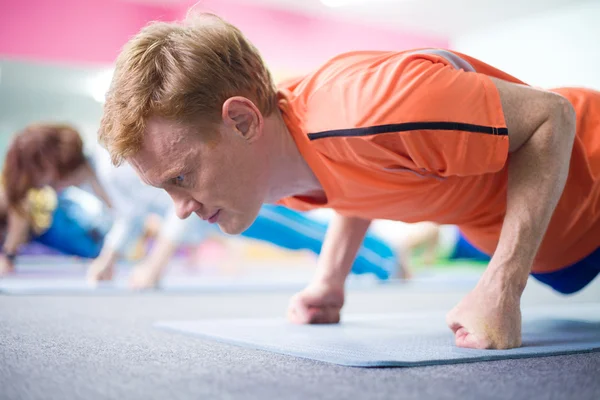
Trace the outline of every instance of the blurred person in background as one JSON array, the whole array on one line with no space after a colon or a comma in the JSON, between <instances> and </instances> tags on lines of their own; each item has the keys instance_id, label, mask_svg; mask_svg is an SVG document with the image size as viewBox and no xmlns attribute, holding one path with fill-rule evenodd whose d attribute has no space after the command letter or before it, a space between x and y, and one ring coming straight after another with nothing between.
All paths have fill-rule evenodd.
<instances>
[{"instance_id":1,"label":"blurred person in background","mask_svg":"<svg viewBox=\"0 0 600 400\"><path fill-rule=\"evenodd\" d=\"M490 256L482 252L471 244L456 225L442 225L431 222L421 222L409 224L397 221L387 221L377 220L372 223L370 230L379 236L385 238L390 245L395 249L398 256L399 265L403 265L405 270L412 272L415 268L414 264L417 258L425 268L450 261L472 261L484 264L490 261Z\"/></svg>"},{"instance_id":2,"label":"blurred person in background","mask_svg":"<svg viewBox=\"0 0 600 400\"><path fill-rule=\"evenodd\" d=\"M178 218L170 200L164 192L142 183L130 166L113 167L108 152L97 146L90 156L85 155L81 138L77 131L68 125L50 124L32 124L16 135L8 150L4 173L6 181L6 197L9 208L22 213L28 191L49 186L60 192L67 187L88 185L102 199L113 214L114 221L108 234L104 228L101 237L101 252L97 246L92 254L95 258L88 271L88 280L92 282L112 279L115 263L144 236L147 218L153 214L165 217L165 222L160 227L155 244L148 255L133 270L130 282L134 288L149 288L157 285L169 261L179 245L200 242L216 231L210 223L197 218L182 220ZM254 224L244 233L246 237L269 242L286 249L297 250L309 250L317 254L321 251L321 247L327 228L327 224L312 220L303 214L278 206L265 206ZM378 236L370 236L360 250L353 268L355 274L373 274L380 279L387 279L391 276L405 276L402 272L398 272L395 252ZM56 241L71 242L70 237L58 235ZM93 221L106 221L105 216L99 217Z\"/></svg>"},{"instance_id":3,"label":"blurred person in background","mask_svg":"<svg viewBox=\"0 0 600 400\"><path fill-rule=\"evenodd\" d=\"M64 254L88 258L96 258L100 252L104 238L111 224L107 209L110 204L105 193L93 177L92 171L82 154L83 142L76 131L66 125L32 125L14 139L6 157L0 181L0 241L2 245L2 254L0 254L0 275L14 271L15 260L21 247L32 240ZM86 179L91 181L99 197L75 187L69 187L66 191L61 189ZM99 198L104 198L105 205Z\"/></svg>"}]
</instances>

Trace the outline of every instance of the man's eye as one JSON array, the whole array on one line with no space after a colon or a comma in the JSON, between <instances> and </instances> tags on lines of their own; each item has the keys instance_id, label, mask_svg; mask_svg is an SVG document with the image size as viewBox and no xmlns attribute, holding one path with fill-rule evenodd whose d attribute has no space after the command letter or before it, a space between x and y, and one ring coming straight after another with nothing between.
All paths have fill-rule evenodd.
<instances>
[{"instance_id":1,"label":"man's eye","mask_svg":"<svg viewBox=\"0 0 600 400\"><path fill-rule=\"evenodd\" d=\"M178 186L182 184L185 176L182 174L172 179L172 182L173 184Z\"/></svg>"}]
</instances>

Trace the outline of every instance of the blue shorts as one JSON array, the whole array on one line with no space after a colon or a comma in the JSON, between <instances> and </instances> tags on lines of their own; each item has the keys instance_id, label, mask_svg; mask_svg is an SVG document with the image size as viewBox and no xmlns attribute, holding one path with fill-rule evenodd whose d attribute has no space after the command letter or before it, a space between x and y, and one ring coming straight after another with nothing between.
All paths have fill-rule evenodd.
<instances>
[{"instance_id":1,"label":"blue shorts","mask_svg":"<svg viewBox=\"0 0 600 400\"><path fill-rule=\"evenodd\" d=\"M478 249L468 242L464 236L459 232L459 237L457 242L451 255L450 254L450 259L455 260L459 259L466 260L470 260L487 262L490 261L490 256L489 256Z\"/></svg>"},{"instance_id":2,"label":"blue shorts","mask_svg":"<svg viewBox=\"0 0 600 400\"><path fill-rule=\"evenodd\" d=\"M563 294L572 294L582 289L590 283L600 272L600 247L583 259L572 265L557 271L548 273L532 273L531 275L539 281L551 287L555 290Z\"/></svg>"},{"instance_id":3,"label":"blue shorts","mask_svg":"<svg viewBox=\"0 0 600 400\"><path fill-rule=\"evenodd\" d=\"M597 250L578 262L572 265L551 273L532 273L531 276L543 283L551 287L558 292L565 294L572 294L582 289L595 279L600 272L600 247ZM451 259L463 259L483 261L489 261L490 257L470 244L461 234L451 257Z\"/></svg>"}]
</instances>

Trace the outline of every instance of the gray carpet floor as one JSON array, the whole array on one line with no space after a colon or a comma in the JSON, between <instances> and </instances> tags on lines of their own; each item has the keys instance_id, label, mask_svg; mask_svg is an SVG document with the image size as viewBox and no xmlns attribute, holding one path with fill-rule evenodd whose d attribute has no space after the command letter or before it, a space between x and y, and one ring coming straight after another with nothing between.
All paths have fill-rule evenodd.
<instances>
[{"instance_id":1,"label":"gray carpet floor","mask_svg":"<svg viewBox=\"0 0 600 400\"><path fill-rule=\"evenodd\" d=\"M290 293L238 293L179 296L155 293L130 296L0 296L0 399L297 399L600 399L600 353L415 368L388 368L372 369L350 368L241 348L159 330L151 326L156 320L228 317L276 317L284 314ZM415 289L397 288L352 291L349 295L345 313L390 312L448 309L464 295L464 289L421 292ZM596 283L578 295L567 297L557 296L539 285L530 284L524 296L523 306L545 304L600 301L600 283Z\"/></svg>"}]
</instances>

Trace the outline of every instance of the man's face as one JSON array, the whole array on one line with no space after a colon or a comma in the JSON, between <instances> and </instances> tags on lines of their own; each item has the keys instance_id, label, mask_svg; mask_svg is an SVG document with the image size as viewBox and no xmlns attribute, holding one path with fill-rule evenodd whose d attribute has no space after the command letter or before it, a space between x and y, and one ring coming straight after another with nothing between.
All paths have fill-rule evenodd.
<instances>
[{"instance_id":1,"label":"man's face","mask_svg":"<svg viewBox=\"0 0 600 400\"><path fill-rule=\"evenodd\" d=\"M179 217L186 218L192 213L212 223L217 223L224 232L230 234L239 234L248 228L256 218L266 196L268 185L268 155L260 142L249 143L245 138L230 130L224 124L215 128L216 132L211 140L203 139L203 133L193 126L175 123L163 119L153 118L148 121L142 148L138 153L127 159L145 183L166 190L173 200Z\"/></svg>"}]
</instances>

